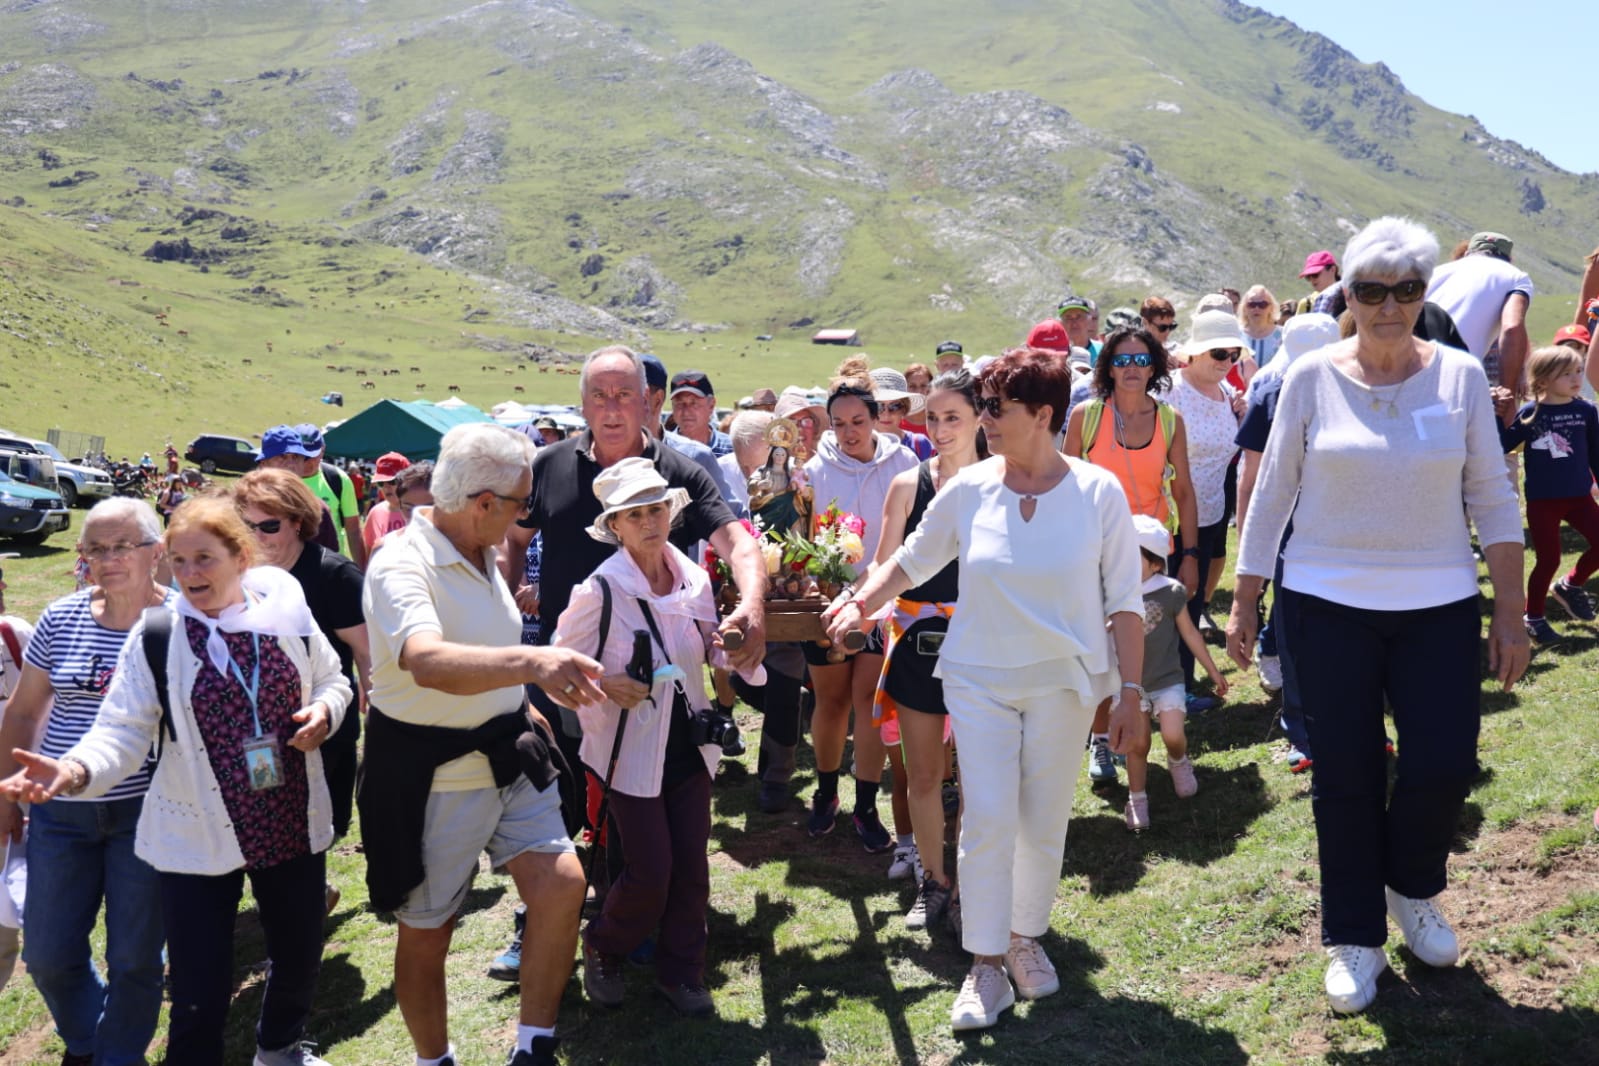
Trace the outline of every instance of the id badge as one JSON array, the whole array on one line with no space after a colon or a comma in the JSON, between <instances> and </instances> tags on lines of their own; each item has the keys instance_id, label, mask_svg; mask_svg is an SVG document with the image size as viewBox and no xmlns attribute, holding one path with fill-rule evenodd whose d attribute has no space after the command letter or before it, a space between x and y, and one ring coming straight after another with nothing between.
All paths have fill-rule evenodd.
<instances>
[{"instance_id":1,"label":"id badge","mask_svg":"<svg viewBox=\"0 0 1599 1066\"><path fill-rule=\"evenodd\" d=\"M259 792L283 785L283 775L278 753L278 741L275 733L269 733L244 742L243 751L251 788Z\"/></svg>"}]
</instances>

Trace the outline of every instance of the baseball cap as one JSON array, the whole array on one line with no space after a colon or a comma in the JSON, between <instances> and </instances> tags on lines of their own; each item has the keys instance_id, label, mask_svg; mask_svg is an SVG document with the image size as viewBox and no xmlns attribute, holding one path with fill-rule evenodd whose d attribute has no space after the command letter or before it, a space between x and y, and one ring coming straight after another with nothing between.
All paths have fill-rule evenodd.
<instances>
[{"instance_id":1,"label":"baseball cap","mask_svg":"<svg viewBox=\"0 0 1599 1066\"><path fill-rule=\"evenodd\" d=\"M948 340L938 345L935 351L935 356L946 354L963 354L963 348L961 344L953 340Z\"/></svg>"},{"instance_id":2,"label":"baseball cap","mask_svg":"<svg viewBox=\"0 0 1599 1066\"><path fill-rule=\"evenodd\" d=\"M546 415L536 419L533 424L535 429L559 429L559 424L552 416Z\"/></svg>"},{"instance_id":3,"label":"baseball cap","mask_svg":"<svg viewBox=\"0 0 1599 1066\"><path fill-rule=\"evenodd\" d=\"M1069 294L1062 298L1057 311L1063 314L1069 310L1082 310L1091 314L1096 310L1094 302L1087 298L1073 294Z\"/></svg>"},{"instance_id":4,"label":"baseball cap","mask_svg":"<svg viewBox=\"0 0 1599 1066\"><path fill-rule=\"evenodd\" d=\"M266 430L262 435L259 459L263 460L277 457L286 454L291 454L307 457L316 457L320 451L307 447L296 427L285 425L277 425Z\"/></svg>"},{"instance_id":5,"label":"baseball cap","mask_svg":"<svg viewBox=\"0 0 1599 1066\"><path fill-rule=\"evenodd\" d=\"M664 390L667 385L668 377L665 365L657 356L649 353L644 353L639 355L639 360L644 369L647 389L656 390Z\"/></svg>"},{"instance_id":6,"label":"baseball cap","mask_svg":"<svg viewBox=\"0 0 1599 1066\"><path fill-rule=\"evenodd\" d=\"M1036 324L1030 329L1025 342L1026 346L1055 351L1066 352L1072 347L1064 326L1058 320L1047 319Z\"/></svg>"},{"instance_id":7,"label":"baseball cap","mask_svg":"<svg viewBox=\"0 0 1599 1066\"><path fill-rule=\"evenodd\" d=\"M1551 343L1557 345L1570 341L1578 342L1585 349L1591 345L1592 341L1591 333L1587 326L1578 324L1568 324L1557 331Z\"/></svg>"},{"instance_id":8,"label":"baseball cap","mask_svg":"<svg viewBox=\"0 0 1599 1066\"><path fill-rule=\"evenodd\" d=\"M379 457L375 463L374 482L385 482L393 480L400 472L410 466L410 462L403 454L396 452L390 452Z\"/></svg>"},{"instance_id":9,"label":"baseball cap","mask_svg":"<svg viewBox=\"0 0 1599 1066\"><path fill-rule=\"evenodd\" d=\"M1320 250L1307 255L1304 266L1299 275L1303 278L1312 276L1320 273L1328 267L1337 267L1336 259L1330 251Z\"/></svg>"},{"instance_id":10,"label":"baseball cap","mask_svg":"<svg viewBox=\"0 0 1599 1066\"><path fill-rule=\"evenodd\" d=\"M1137 543L1142 550L1161 558L1167 557L1171 552L1172 542L1170 534L1165 525L1159 520L1149 515L1136 514L1131 517L1134 524Z\"/></svg>"},{"instance_id":11,"label":"baseball cap","mask_svg":"<svg viewBox=\"0 0 1599 1066\"><path fill-rule=\"evenodd\" d=\"M1512 255L1513 241L1508 237L1492 231L1483 231L1475 234L1469 239L1468 254L1486 253L1508 260Z\"/></svg>"},{"instance_id":12,"label":"baseball cap","mask_svg":"<svg viewBox=\"0 0 1599 1066\"><path fill-rule=\"evenodd\" d=\"M674 397L681 393L687 392L705 398L714 396L714 389L708 376L701 371L695 370L686 370L672 376L670 386L669 397Z\"/></svg>"},{"instance_id":13,"label":"baseball cap","mask_svg":"<svg viewBox=\"0 0 1599 1066\"><path fill-rule=\"evenodd\" d=\"M302 442L309 451L307 454L320 454L325 448L325 444L321 430L313 423L302 423L294 426L294 430L299 434Z\"/></svg>"}]
</instances>

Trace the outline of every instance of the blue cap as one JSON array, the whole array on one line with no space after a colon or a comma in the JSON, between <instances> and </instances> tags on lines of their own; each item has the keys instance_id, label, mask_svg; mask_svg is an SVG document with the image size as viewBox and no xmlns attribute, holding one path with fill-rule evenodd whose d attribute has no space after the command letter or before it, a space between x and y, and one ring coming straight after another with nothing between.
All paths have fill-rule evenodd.
<instances>
[{"instance_id":1,"label":"blue cap","mask_svg":"<svg viewBox=\"0 0 1599 1066\"><path fill-rule=\"evenodd\" d=\"M259 457L264 460L287 454L292 454L307 457L315 457L320 454L320 447L311 450L303 441L301 434L295 426L279 425L270 428L263 433ZM320 433L318 433L318 443L320 446Z\"/></svg>"},{"instance_id":2,"label":"blue cap","mask_svg":"<svg viewBox=\"0 0 1599 1066\"><path fill-rule=\"evenodd\" d=\"M656 390L665 390L668 383L668 374L664 363L655 355L648 353L641 353L639 358L644 369L647 389Z\"/></svg>"},{"instance_id":3,"label":"blue cap","mask_svg":"<svg viewBox=\"0 0 1599 1066\"><path fill-rule=\"evenodd\" d=\"M313 423L301 423L292 427L299 435L302 442L312 455L321 453L325 448L325 443L320 429Z\"/></svg>"}]
</instances>

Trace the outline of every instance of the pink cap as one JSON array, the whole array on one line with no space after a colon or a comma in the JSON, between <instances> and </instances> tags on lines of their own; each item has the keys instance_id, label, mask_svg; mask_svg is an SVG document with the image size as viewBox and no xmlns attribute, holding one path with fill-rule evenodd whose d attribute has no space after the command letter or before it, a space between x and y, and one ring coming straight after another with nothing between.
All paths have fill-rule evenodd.
<instances>
[{"instance_id":1,"label":"pink cap","mask_svg":"<svg viewBox=\"0 0 1599 1066\"><path fill-rule=\"evenodd\" d=\"M1330 267L1337 267L1336 260L1330 251L1322 250L1310 254L1306 259L1304 266L1299 276L1303 278L1315 275Z\"/></svg>"}]
</instances>

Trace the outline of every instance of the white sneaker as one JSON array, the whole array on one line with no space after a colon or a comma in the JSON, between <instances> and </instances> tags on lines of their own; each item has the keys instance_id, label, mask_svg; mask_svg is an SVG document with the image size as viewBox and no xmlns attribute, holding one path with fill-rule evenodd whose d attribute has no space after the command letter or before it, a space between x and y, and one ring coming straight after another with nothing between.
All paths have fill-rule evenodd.
<instances>
[{"instance_id":1,"label":"white sneaker","mask_svg":"<svg viewBox=\"0 0 1599 1066\"><path fill-rule=\"evenodd\" d=\"M917 846L912 843L907 845L897 845L894 850L892 861L887 873L888 879L897 880L915 877L916 883L920 883L919 871L921 866Z\"/></svg>"},{"instance_id":2,"label":"white sneaker","mask_svg":"<svg viewBox=\"0 0 1599 1066\"><path fill-rule=\"evenodd\" d=\"M1400 929L1411 952L1424 963L1436 967L1452 967L1459 961L1458 939L1433 899L1414 899L1402 896L1390 888L1385 888L1388 912Z\"/></svg>"},{"instance_id":3,"label":"white sneaker","mask_svg":"<svg viewBox=\"0 0 1599 1066\"><path fill-rule=\"evenodd\" d=\"M951 1014L952 1029L962 1031L987 1028L996 1024L1002 1012L1015 1006L1015 993L1003 968L984 963L977 963L968 973L955 999Z\"/></svg>"},{"instance_id":4,"label":"white sneaker","mask_svg":"<svg viewBox=\"0 0 1599 1066\"><path fill-rule=\"evenodd\" d=\"M1330 961L1324 977L1324 988L1334 1011L1341 1013L1354 1013L1365 1009L1375 999L1377 979L1388 966L1385 952L1380 948L1351 945L1334 945L1325 949Z\"/></svg>"},{"instance_id":5,"label":"white sneaker","mask_svg":"<svg viewBox=\"0 0 1599 1066\"><path fill-rule=\"evenodd\" d=\"M1280 657L1261 655L1258 661L1258 674L1262 689L1270 695L1280 691L1283 686L1283 678Z\"/></svg>"},{"instance_id":6,"label":"white sneaker","mask_svg":"<svg viewBox=\"0 0 1599 1066\"><path fill-rule=\"evenodd\" d=\"M1039 942L1035 938L1012 936L1005 958L1006 969L1014 981L1018 993L1022 998L1033 1000L1057 992L1060 987L1058 975Z\"/></svg>"}]
</instances>

